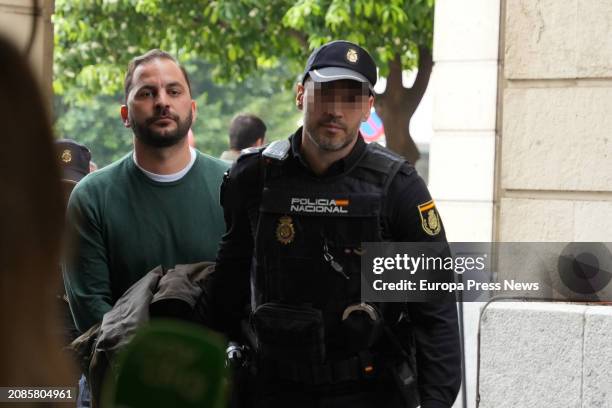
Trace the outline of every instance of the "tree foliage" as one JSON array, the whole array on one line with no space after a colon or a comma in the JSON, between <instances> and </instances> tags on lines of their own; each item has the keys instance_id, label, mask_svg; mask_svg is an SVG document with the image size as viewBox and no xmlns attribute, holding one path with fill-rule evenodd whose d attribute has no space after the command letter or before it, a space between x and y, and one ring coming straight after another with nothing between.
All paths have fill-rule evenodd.
<instances>
[{"instance_id":1,"label":"tree foliage","mask_svg":"<svg viewBox=\"0 0 612 408\"><path fill-rule=\"evenodd\" d=\"M392 61L400 61L402 70L416 67L419 56L419 47L430 48L433 28L433 0L297 0L223 0L209 1L187 0L56 0L55 29L55 92L63 96L67 103L83 102L98 94L113 95L120 90L125 68L130 59L152 48L161 48L177 56L181 61L204 60L210 63L212 79L218 83L239 83L253 76L263 76L268 69L282 65L285 75L277 80L286 86L293 83L301 71L310 52L318 46L332 39L347 39L362 45L371 52L380 69L380 75L388 76Z\"/></svg>"}]
</instances>

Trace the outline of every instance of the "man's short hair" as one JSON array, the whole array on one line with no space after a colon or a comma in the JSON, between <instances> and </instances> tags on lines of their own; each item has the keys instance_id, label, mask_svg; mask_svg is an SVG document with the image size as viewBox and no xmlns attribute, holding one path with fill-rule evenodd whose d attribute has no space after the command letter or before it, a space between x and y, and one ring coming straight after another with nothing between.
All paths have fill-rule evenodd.
<instances>
[{"instance_id":1,"label":"man's short hair","mask_svg":"<svg viewBox=\"0 0 612 408\"><path fill-rule=\"evenodd\" d=\"M257 141L257 140L265 137L265 133L267 129L263 121L257 116L250 114L240 114L234 117L230 125L229 134L230 144L230 148L236 150L241 150L253 146Z\"/></svg>"},{"instance_id":2,"label":"man's short hair","mask_svg":"<svg viewBox=\"0 0 612 408\"><path fill-rule=\"evenodd\" d=\"M165 59L173 61L181 70L188 86L191 95L191 86L188 74L183 66L170 54L164 51L157 49L152 49L142 55L134 57L129 64L124 83L125 100L127 101L128 95L132 86L133 75L135 70L139 65L144 64L157 59Z\"/></svg>"}]
</instances>

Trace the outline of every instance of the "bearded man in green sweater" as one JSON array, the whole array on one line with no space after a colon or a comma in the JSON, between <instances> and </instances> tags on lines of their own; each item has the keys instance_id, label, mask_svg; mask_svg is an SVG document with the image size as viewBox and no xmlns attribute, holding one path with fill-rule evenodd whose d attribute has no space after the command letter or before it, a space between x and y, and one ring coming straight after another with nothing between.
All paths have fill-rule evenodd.
<instances>
[{"instance_id":1,"label":"bearded man in green sweater","mask_svg":"<svg viewBox=\"0 0 612 408\"><path fill-rule=\"evenodd\" d=\"M152 50L130 62L125 80L125 104L121 108L121 116L125 126L132 129L134 136L134 150L118 161L85 177L74 190L69 201L67 216L73 235L73 248L65 264L64 279L71 309L78 329L82 332L101 320L104 315L129 287L157 265L169 266L215 259L218 243L225 230L222 210L219 204L219 189L227 163L201 153L190 147L186 136L196 115L196 104L192 98L189 80L186 72L171 55L159 50Z\"/></svg>"}]
</instances>

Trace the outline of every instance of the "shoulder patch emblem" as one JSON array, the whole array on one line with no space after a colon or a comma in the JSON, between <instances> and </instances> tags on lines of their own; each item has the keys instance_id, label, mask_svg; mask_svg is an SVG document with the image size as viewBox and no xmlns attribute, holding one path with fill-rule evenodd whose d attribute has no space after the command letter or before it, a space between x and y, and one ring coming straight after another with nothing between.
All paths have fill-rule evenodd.
<instances>
[{"instance_id":1,"label":"shoulder patch emblem","mask_svg":"<svg viewBox=\"0 0 612 408\"><path fill-rule=\"evenodd\" d=\"M428 202L418 205L419 214L421 219L422 229L429 235L434 236L438 234L441 230L441 224L439 216L433 200L428 201Z\"/></svg>"}]
</instances>

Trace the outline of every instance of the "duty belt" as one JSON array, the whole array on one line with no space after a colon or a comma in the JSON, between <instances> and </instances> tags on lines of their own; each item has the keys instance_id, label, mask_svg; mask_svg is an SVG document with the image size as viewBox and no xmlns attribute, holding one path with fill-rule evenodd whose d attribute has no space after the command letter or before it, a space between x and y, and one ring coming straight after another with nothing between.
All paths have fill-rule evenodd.
<instances>
[{"instance_id":1,"label":"duty belt","mask_svg":"<svg viewBox=\"0 0 612 408\"><path fill-rule=\"evenodd\" d=\"M357 355L344 360L332 361L322 364L297 363L284 361L267 361L265 362L269 369L273 370L277 376L284 380L311 385L315 385L336 384L349 381L357 381L369 379L376 377L382 366L369 351L363 351Z\"/></svg>"}]
</instances>

